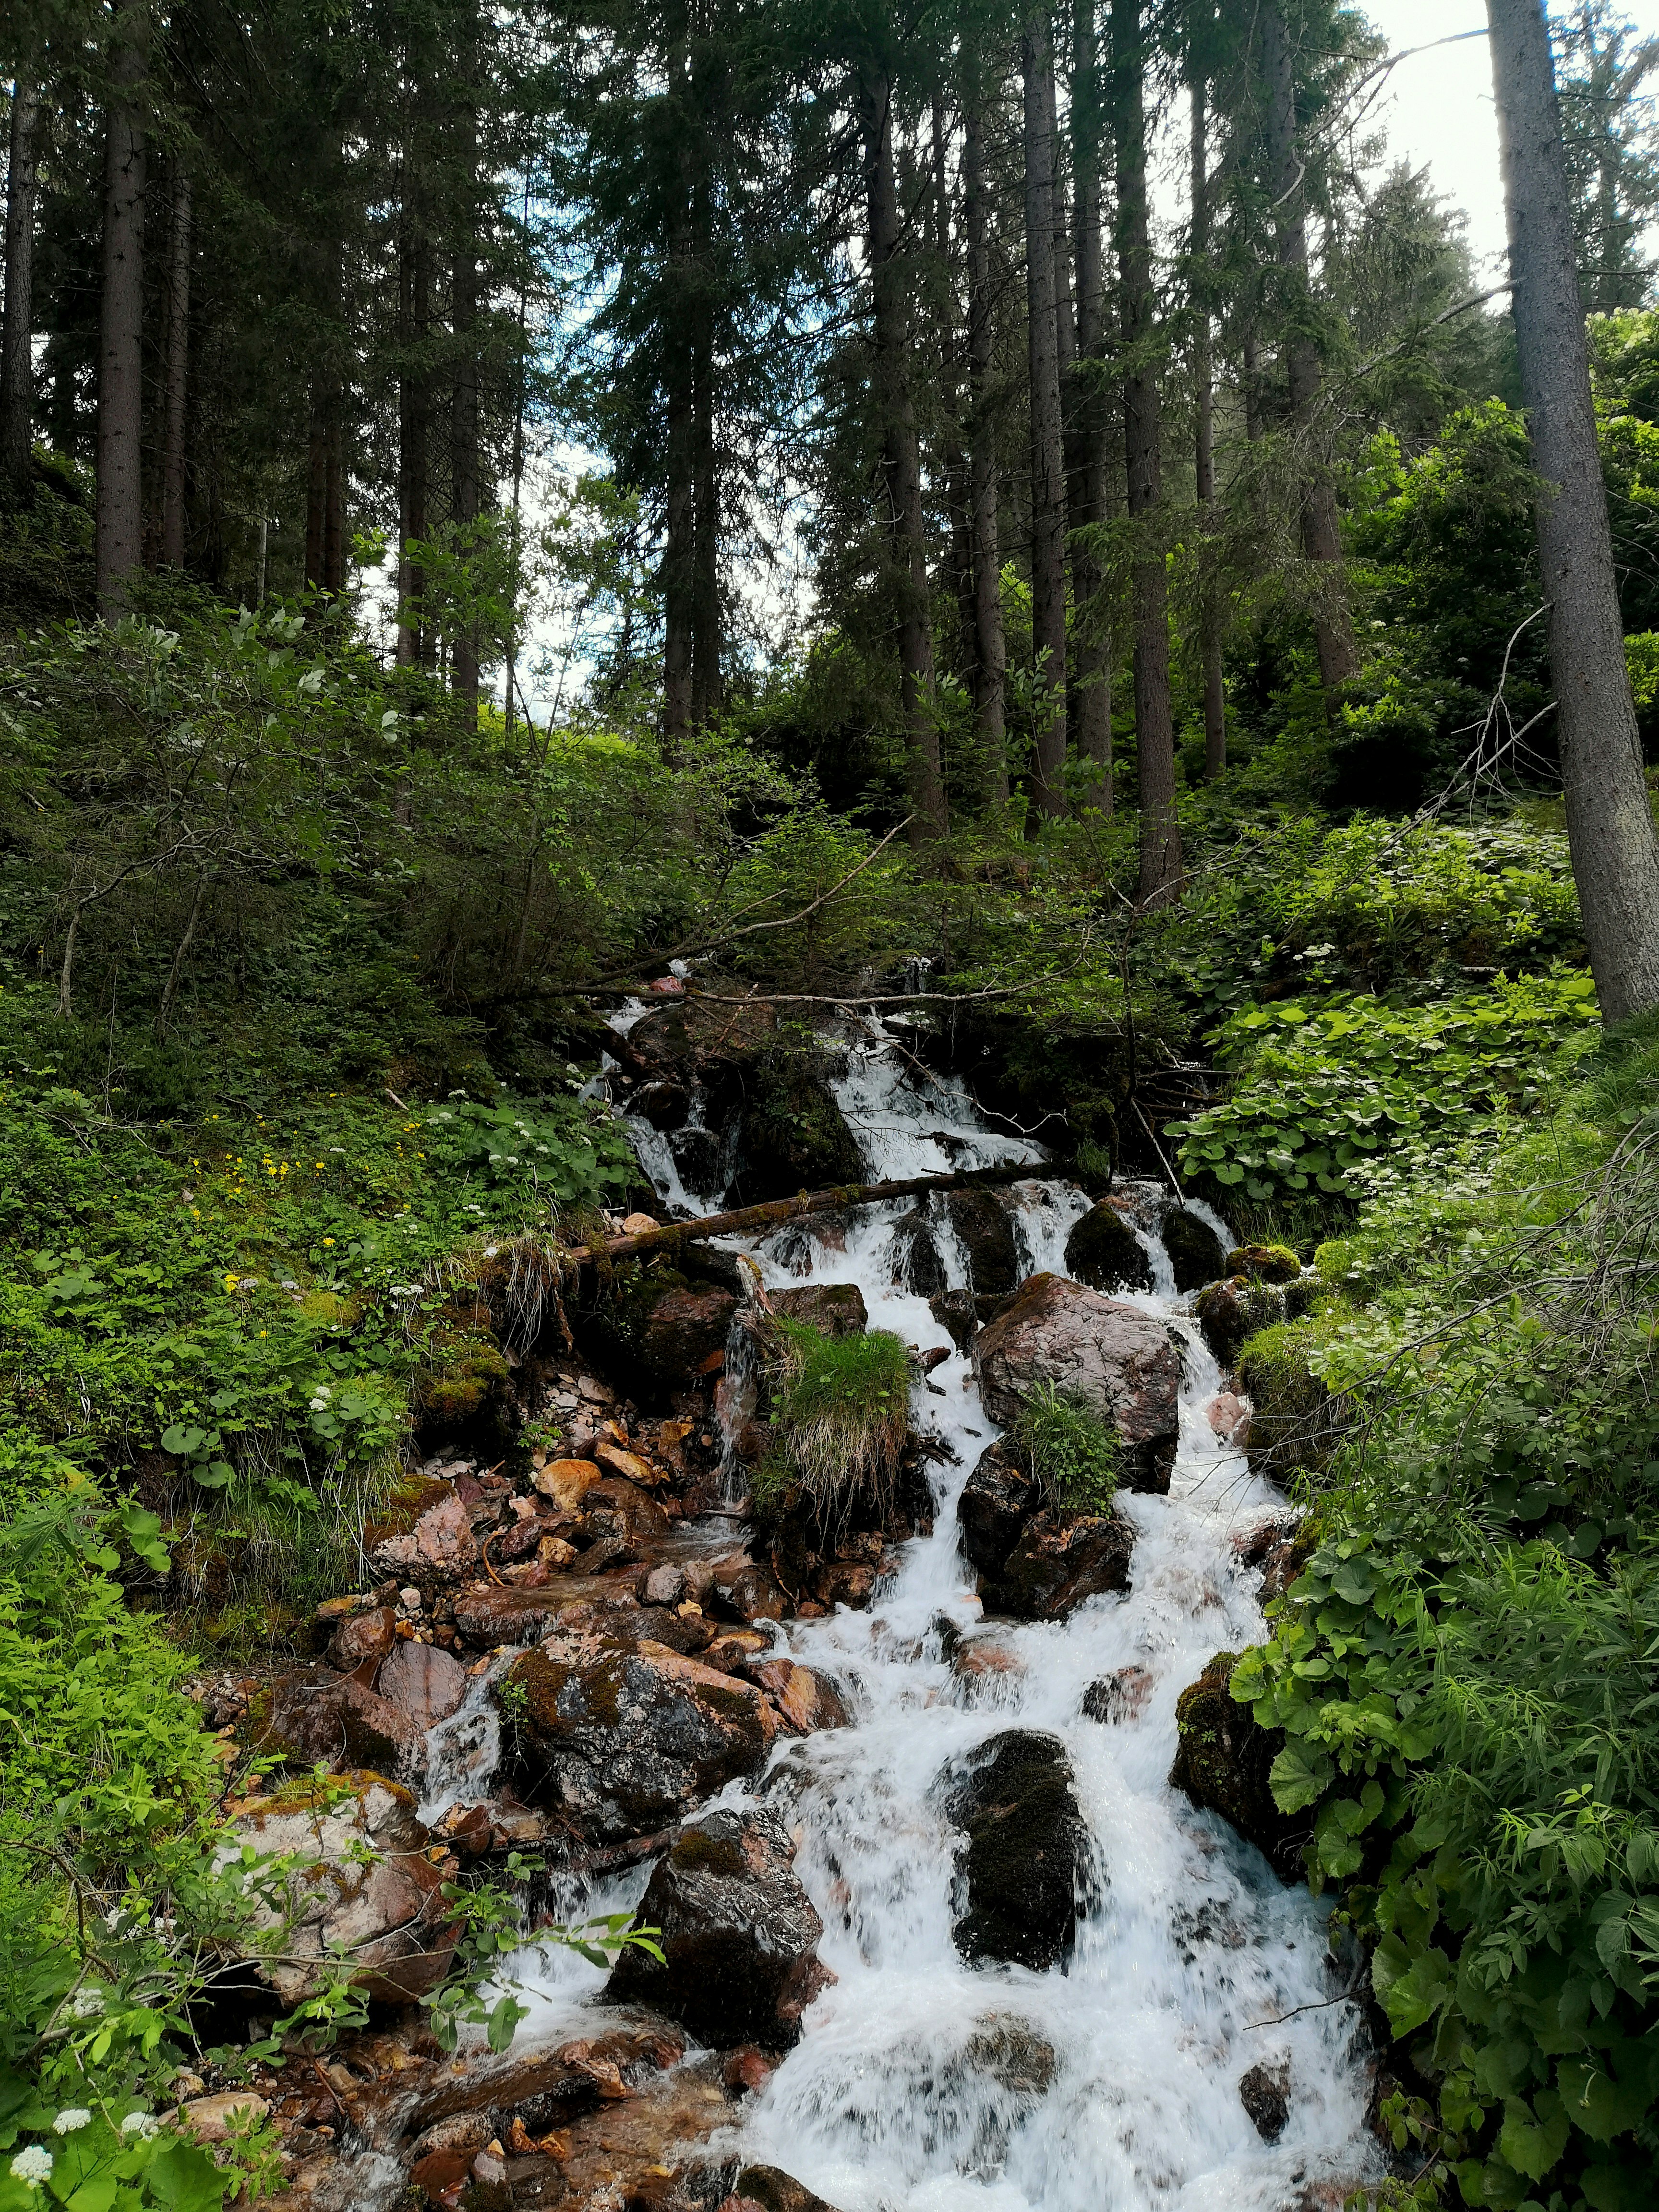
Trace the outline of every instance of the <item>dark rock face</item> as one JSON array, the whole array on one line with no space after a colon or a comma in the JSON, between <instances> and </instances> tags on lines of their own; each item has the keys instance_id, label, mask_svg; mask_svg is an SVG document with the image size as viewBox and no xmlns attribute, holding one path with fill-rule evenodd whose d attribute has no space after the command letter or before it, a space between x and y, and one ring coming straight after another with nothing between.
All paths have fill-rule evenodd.
<instances>
[{"instance_id":1,"label":"dark rock face","mask_svg":"<svg viewBox=\"0 0 1659 2212\"><path fill-rule=\"evenodd\" d=\"M1184 1209L1174 1209L1164 1216L1159 1232L1170 1260L1177 1291L1185 1294L1219 1278L1225 1269L1226 1254L1218 1236L1197 1215Z\"/></svg>"},{"instance_id":2,"label":"dark rock face","mask_svg":"<svg viewBox=\"0 0 1659 2212\"><path fill-rule=\"evenodd\" d=\"M739 1069L744 1097L739 1124L740 1166L738 1182L744 1202L755 1203L792 1195L799 1190L860 1182L864 1178L863 1158L830 1087L826 1054L811 1043L786 1044L781 1042L744 1057Z\"/></svg>"},{"instance_id":3,"label":"dark rock face","mask_svg":"<svg viewBox=\"0 0 1659 2212\"><path fill-rule=\"evenodd\" d=\"M1182 1692L1176 1705L1179 1744L1170 1781L1200 1808L1215 1811L1264 1854L1283 1881L1294 1883L1303 1873L1301 1850L1309 1832L1308 1822L1281 1814L1273 1801L1267 1775L1285 1741L1282 1731L1260 1728L1248 1708L1233 1701L1228 1688L1237 1655L1223 1652L1212 1660L1197 1681Z\"/></svg>"},{"instance_id":4,"label":"dark rock face","mask_svg":"<svg viewBox=\"0 0 1659 2212\"><path fill-rule=\"evenodd\" d=\"M975 1294L966 1290L943 1291L931 1295L928 1303L933 1318L946 1329L958 1351L967 1351L981 1323Z\"/></svg>"},{"instance_id":5,"label":"dark rock face","mask_svg":"<svg viewBox=\"0 0 1659 2212\"><path fill-rule=\"evenodd\" d=\"M653 1832L678 1820L736 1777L752 1771L763 1759L778 1732L778 1717L762 1691L651 1640L631 1644L590 1628L556 1634L514 1662L506 1679L502 1705L509 1723L515 1774L528 1800L562 1812L587 1837L605 1842Z\"/></svg>"},{"instance_id":6,"label":"dark rock face","mask_svg":"<svg viewBox=\"0 0 1659 2212\"><path fill-rule=\"evenodd\" d=\"M738 2172L723 2205L723 2212L836 2212L834 2208L793 2177L770 2166L745 2166Z\"/></svg>"},{"instance_id":7,"label":"dark rock face","mask_svg":"<svg viewBox=\"0 0 1659 2212\"><path fill-rule=\"evenodd\" d=\"M1224 1370L1234 1367L1241 1347L1255 1325L1249 1314L1249 1287L1243 1279L1212 1281L1200 1291L1194 1310L1206 1345Z\"/></svg>"},{"instance_id":8,"label":"dark rock face","mask_svg":"<svg viewBox=\"0 0 1659 2212\"><path fill-rule=\"evenodd\" d=\"M526 1644L541 1637L564 1607L586 1601L620 1598L638 1601L646 1578L643 1569L629 1569L617 1574L568 1575L555 1577L542 1586L489 1586L459 1591L453 1601L456 1628L471 1643L481 1650L507 1644Z\"/></svg>"},{"instance_id":9,"label":"dark rock face","mask_svg":"<svg viewBox=\"0 0 1659 2212\"><path fill-rule=\"evenodd\" d=\"M653 1541L665 1535L672 1525L668 1516L647 1491L622 1476L611 1476L588 1487L580 1500L581 1512L573 1531L574 1539L588 1545L605 1544L613 1547L607 1554L606 1565L633 1564Z\"/></svg>"},{"instance_id":10,"label":"dark rock face","mask_svg":"<svg viewBox=\"0 0 1659 2212\"><path fill-rule=\"evenodd\" d=\"M1125 1446L1123 1482L1129 1489L1167 1492L1177 1438L1180 1359L1167 1328L1147 1315L1065 1278L1046 1273L1031 1277L1004 1310L975 1339L972 1356L987 1411L1000 1425L1011 1426L1032 1385L1048 1381L1114 1422Z\"/></svg>"},{"instance_id":11,"label":"dark rock face","mask_svg":"<svg viewBox=\"0 0 1659 2212\"><path fill-rule=\"evenodd\" d=\"M1071 1278L1099 1291L1150 1288L1152 1278L1146 1254L1121 1212L1108 1200L1100 1201L1073 1227L1065 1249L1066 1265Z\"/></svg>"},{"instance_id":12,"label":"dark rock face","mask_svg":"<svg viewBox=\"0 0 1659 2212\"><path fill-rule=\"evenodd\" d=\"M1045 1971L1061 1960L1075 1937L1077 1889L1087 1861L1088 1832L1073 1793L1071 1771L1060 1740L1045 1734L1015 1730L993 1738L978 1756L982 1761L951 1796L949 1810L969 1839L963 1863L967 1904L953 1930L957 1949L969 1961L995 1960Z\"/></svg>"},{"instance_id":13,"label":"dark rock face","mask_svg":"<svg viewBox=\"0 0 1659 2212\"><path fill-rule=\"evenodd\" d=\"M1263 2141L1270 2144L1278 2142L1289 2119L1289 2066L1258 2064L1249 2069L1240 2080L1239 2094L1245 2111Z\"/></svg>"},{"instance_id":14,"label":"dark rock face","mask_svg":"<svg viewBox=\"0 0 1659 2212\"><path fill-rule=\"evenodd\" d=\"M1093 1681L1085 1692L1080 1705L1083 1717L1104 1725L1131 1720L1144 1709L1156 1685L1148 1669L1131 1663Z\"/></svg>"},{"instance_id":15,"label":"dark rock face","mask_svg":"<svg viewBox=\"0 0 1659 2212\"><path fill-rule=\"evenodd\" d=\"M918 1206L900 1219L894 1228L891 1246L895 1280L921 1297L930 1299L946 1291L945 1268L922 1210Z\"/></svg>"},{"instance_id":16,"label":"dark rock face","mask_svg":"<svg viewBox=\"0 0 1659 2212\"><path fill-rule=\"evenodd\" d=\"M611 2002L642 2002L682 2022L697 2039L721 2050L751 2042L769 2050L787 2050L799 2039L801 2013L834 1978L816 1956L823 1926L793 1869L793 1848L781 1815L769 1808L744 1811L720 1808L706 1814L686 1830L655 1870L637 1915L638 1925L659 1927L665 1965L634 1948L621 1954L606 1989Z\"/></svg>"},{"instance_id":17,"label":"dark rock face","mask_svg":"<svg viewBox=\"0 0 1659 2212\"><path fill-rule=\"evenodd\" d=\"M708 1358L725 1349L736 1300L729 1291L718 1286L697 1285L666 1289L650 1308L638 1334L639 1357L659 1390L678 1388L696 1374Z\"/></svg>"},{"instance_id":18,"label":"dark rock face","mask_svg":"<svg viewBox=\"0 0 1659 2212\"><path fill-rule=\"evenodd\" d=\"M326 1668L301 1668L273 1685L270 1734L307 1761L337 1767L350 1764L398 1778L417 1772L424 1759L424 1727L370 1686L376 1663L369 1660L354 1674L341 1676Z\"/></svg>"},{"instance_id":19,"label":"dark rock face","mask_svg":"<svg viewBox=\"0 0 1659 2212\"><path fill-rule=\"evenodd\" d=\"M991 1190L971 1188L950 1194L943 1202L967 1261L971 1287L977 1295L1003 1296L1016 1289L1020 1275L1019 1258L1011 1215L999 1194Z\"/></svg>"},{"instance_id":20,"label":"dark rock face","mask_svg":"<svg viewBox=\"0 0 1659 2212\"><path fill-rule=\"evenodd\" d=\"M771 1293L774 1310L787 1318L804 1322L834 1338L863 1333L867 1328L868 1316L863 1294L856 1283L808 1285Z\"/></svg>"},{"instance_id":21,"label":"dark rock face","mask_svg":"<svg viewBox=\"0 0 1659 2212\"><path fill-rule=\"evenodd\" d=\"M1040 1503L1037 1486L1024 1471L1012 1453L1000 1439L984 1451L963 1489L958 1507L963 1549L970 1564L982 1574L996 1575L1007 1559Z\"/></svg>"},{"instance_id":22,"label":"dark rock face","mask_svg":"<svg viewBox=\"0 0 1659 2212\"><path fill-rule=\"evenodd\" d=\"M988 1611L1032 1620L1060 1620L1085 1599L1103 1593L1127 1591L1133 1532L1119 1516L1044 1510L1029 1522L1000 1571L981 1579L981 1594Z\"/></svg>"}]
</instances>

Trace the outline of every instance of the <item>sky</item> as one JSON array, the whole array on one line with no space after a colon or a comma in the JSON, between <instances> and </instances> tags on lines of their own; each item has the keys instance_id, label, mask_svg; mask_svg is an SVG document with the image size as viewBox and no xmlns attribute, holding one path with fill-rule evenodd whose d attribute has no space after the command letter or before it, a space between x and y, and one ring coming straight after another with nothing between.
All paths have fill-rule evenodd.
<instances>
[{"instance_id":1,"label":"sky","mask_svg":"<svg viewBox=\"0 0 1659 2212\"><path fill-rule=\"evenodd\" d=\"M1372 112L1386 127L1391 150L1416 166L1429 165L1437 189L1468 214L1469 242L1478 271L1502 276L1504 234L1495 117L1487 43L1482 37L1413 54L1392 71L1389 88ZM1486 25L1485 0L1361 0L1364 12L1397 55ZM1659 33L1659 0L1623 0L1619 10L1644 34ZM1565 13L1562 0L1552 0L1552 15Z\"/></svg>"}]
</instances>

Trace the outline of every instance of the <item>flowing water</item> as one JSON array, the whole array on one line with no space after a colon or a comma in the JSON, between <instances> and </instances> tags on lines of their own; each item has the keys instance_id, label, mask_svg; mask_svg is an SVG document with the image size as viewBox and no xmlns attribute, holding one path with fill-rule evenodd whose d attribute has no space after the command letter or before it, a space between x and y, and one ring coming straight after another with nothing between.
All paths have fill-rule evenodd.
<instances>
[{"instance_id":1,"label":"flowing water","mask_svg":"<svg viewBox=\"0 0 1659 2212\"><path fill-rule=\"evenodd\" d=\"M796 1868L825 1923L821 1955L839 1978L807 2013L803 2039L749 2110L743 2153L783 2167L846 2212L1262 2212L1334 2204L1376 2161L1364 2121L1368 2083L1357 2008L1340 1998L1352 1972L1330 1955L1322 1911L1303 1888L1284 1889L1254 1849L1170 1788L1176 1698L1214 1653L1261 1639L1253 1578L1234 1573L1230 1535L1284 1502L1214 1435L1204 1414L1221 1377L1194 1325L1182 1315L1164 1247L1144 1228L1155 1288L1130 1296L1184 1340L1181 1442L1168 1497L1121 1496L1136 1537L1129 1594L1090 1600L1061 1625L986 1624L957 1541L957 1500L976 1458L997 1432L981 1408L967 1358L955 1352L916 1388L915 1420L946 1449L934 1466L935 1529L908 1544L868 1610L784 1626L778 1644L841 1685L854 1724L781 1747L767 1776L725 1796L761 1794L784 1806L800 1838ZM965 1966L952 1945L951 1908L960 1836L945 1819L941 1779L993 1735L1015 1726L1061 1737L1094 1844L1072 1957L1053 1972ZM874 1030L852 1042L837 1094L874 1180L1005 1162L1042 1164L1036 1146L989 1128L960 1085L913 1069L898 1045ZM863 1208L847 1223L844 1244L784 1231L754 1252L767 1284L856 1281L876 1325L924 1349L950 1342L923 1298L894 1282L893 1228L905 1206ZM1066 1232L1090 1202L1073 1185L1036 1176L1009 1192L1025 1271L1062 1267ZM1240 2101L1239 2078L1253 2067L1288 2068L1290 2120L1277 2145L1262 2142ZM1127 1666L1145 1670L1139 1708L1105 1724L1083 1717L1089 1685ZM572 1959L540 1978L542 2025L596 1988L599 1977ZM647 1878L642 1869L585 1901L596 1913L635 1903ZM952 1286L966 1281L963 1256L939 1211L929 1217ZM977 1640L989 1646L981 1672L962 1669ZM968 1640L949 1663L947 1621Z\"/></svg>"}]
</instances>

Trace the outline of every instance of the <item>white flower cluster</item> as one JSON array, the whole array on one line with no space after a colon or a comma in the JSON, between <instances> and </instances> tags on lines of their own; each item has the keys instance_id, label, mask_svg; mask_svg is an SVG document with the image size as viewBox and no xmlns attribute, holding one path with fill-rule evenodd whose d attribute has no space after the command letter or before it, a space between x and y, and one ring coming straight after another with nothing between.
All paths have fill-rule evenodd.
<instances>
[{"instance_id":1,"label":"white flower cluster","mask_svg":"<svg viewBox=\"0 0 1659 2212\"><path fill-rule=\"evenodd\" d=\"M101 2016L106 2008L105 1992L96 1985L83 1987L76 1992L71 2004L71 2015L77 2020L94 2019Z\"/></svg>"},{"instance_id":2,"label":"white flower cluster","mask_svg":"<svg viewBox=\"0 0 1659 2212\"><path fill-rule=\"evenodd\" d=\"M308 1401L310 1409L315 1412L325 1411L332 1394L331 1387L325 1384L318 1384Z\"/></svg>"},{"instance_id":3,"label":"white flower cluster","mask_svg":"<svg viewBox=\"0 0 1659 2212\"><path fill-rule=\"evenodd\" d=\"M155 2138L161 2132L161 2122L155 2115L142 2112L133 2112L126 2115L121 2124L121 2135L148 2140Z\"/></svg>"},{"instance_id":4,"label":"white flower cluster","mask_svg":"<svg viewBox=\"0 0 1659 2212\"><path fill-rule=\"evenodd\" d=\"M70 2107L58 2112L52 2123L54 2131L61 2136L76 2132L89 2124L93 2117L89 2108Z\"/></svg>"},{"instance_id":5,"label":"white flower cluster","mask_svg":"<svg viewBox=\"0 0 1659 2212\"><path fill-rule=\"evenodd\" d=\"M10 2160L9 2171L13 2178L27 2185L39 2186L49 2178L53 2169L54 2160L52 2153L39 2145L27 2147Z\"/></svg>"}]
</instances>

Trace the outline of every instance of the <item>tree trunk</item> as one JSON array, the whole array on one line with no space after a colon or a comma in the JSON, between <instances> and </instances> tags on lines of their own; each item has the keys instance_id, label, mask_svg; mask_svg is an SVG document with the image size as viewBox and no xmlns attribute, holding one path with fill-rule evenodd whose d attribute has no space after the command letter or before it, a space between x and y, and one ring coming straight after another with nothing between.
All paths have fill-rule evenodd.
<instances>
[{"instance_id":1,"label":"tree trunk","mask_svg":"<svg viewBox=\"0 0 1659 2212\"><path fill-rule=\"evenodd\" d=\"M664 356L667 483L664 553L659 573L664 604L664 738L670 747L682 744L691 730L692 580L694 556L694 518L692 353L689 329L696 273L692 260L692 175L690 66L683 15L667 50L670 95L679 109L677 204L669 244Z\"/></svg>"},{"instance_id":2,"label":"tree trunk","mask_svg":"<svg viewBox=\"0 0 1659 2212\"><path fill-rule=\"evenodd\" d=\"M1005 727L1006 643L1002 617L999 522L999 479L996 427L991 410L992 313L983 135L977 101L965 103L963 173L969 280L969 349L971 414L969 463L976 654L975 726L988 803L1000 816L1008 809L1009 787Z\"/></svg>"},{"instance_id":3,"label":"tree trunk","mask_svg":"<svg viewBox=\"0 0 1659 2212\"><path fill-rule=\"evenodd\" d=\"M184 567L185 532L185 429L188 384L192 207L192 188L188 169L181 158L174 170L168 248L168 307L163 436L161 560L164 566L179 570Z\"/></svg>"},{"instance_id":4,"label":"tree trunk","mask_svg":"<svg viewBox=\"0 0 1659 2212\"><path fill-rule=\"evenodd\" d=\"M1054 204L1055 108L1052 47L1047 15L1038 13L1029 18L1023 38L1024 193L1031 466L1033 635L1034 799L1041 813L1056 818L1066 812L1064 769L1066 747L1066 494L1060 393Z\"/></svg>"},{"instance_id":5,"label":"tree trunk","mask_svg":"<svg viewBox=\"0 0 1659 2212\"><path fill-rule=\"evenodd\" d=\"M1100 210L1101 143L1096 0L1074 0L1071 110L1078 362L1070 402L1075 459L1070 465L1070 521L1073 532L1097 526L1106 520L1108 490L1108 427L1098 374L1107 348ZM1109 814L1113 809L1111 654L1109 615L1100 599L1103 579L1094 551L1073 542L1072 565L1075 637L1073 726L1079 750L1097 772L1083 794L1083 803Z\"/></svg>"},{"instance_id":6,"label":"tree trunk","mask_svg":"<svg viewBox=\"0 0 1659 2212\"><path fill-rule=\"evenodd\" d=\"M1205 775L1212 779L1222 774L1227 763L1219 598L1214 572L1215 481L1213 447L1213 382L1206 99L1204 82L1199 77L1190 88L1191 216L1190 235L1194 320L1194 458L1197 512L1199 623L1205 730Z\"/></svg>"},{"instance_id":7,"label":"tree trunk","mask_svg":"<svg viewBox=\"0 0 1659 2212\"><path fill-rule=\"evenodd\" d=\"M1536 512L1571 853L1603 1017L1613 1022L1659 1006L1659 854L1625 659L1603 478L1598 457L1585 333L1576 279L1573 235L1547 28L1540 0L1486 0L1509 232L1513 306L1522 386L1541 491Z\"/></svg>"},{"instance_id":8,"label":"tree trunk","mask_svg":"<svg viewBox=\"0 0 1659 2212\"><path fill-rule=\"evenodd\" d=\"M457 554L469 564L478 557L473 532L482 510L477 321L479 291L477 251L477 112L474 84L470 81L463 91L459 116L459 166L463 204L459 214L459 240L451 274L452 323L456 349L456 371L451 419L451 454ZM476 723L479 690L479 657L475 618L464 609L453 629L453 686L471 723ZM468 21L463 62L471 81L477 69L476 20Z\"/></svg>"},{"instance_id":9,"label":"tree trunk","mask_svg":"<svg viewBox=\"0 0 1659 2212\"><path fill-rule=\"evenodd\" d=\"M424 593L425 575L409 550L413 543L425 541L428 531L429 401L428 372L423 356L429 319L429 249L422 216L413 205L407 162L399 257L400 318L404 358L399 383L398 566L399 620L396 658L398 665L426 665L429 650L428 629L419 604Z\"/></svg>"},{"instance_id":10,"label":"tree trunk","mask_svg":"<svg viewBox=\"0 0 1659 2212\"><path fill-rule=\"evenodd\" d=\"M1119 262L1122 301L1122 342L1132 365L1124 382L1127 508L1132 523L1139 525L1131 578L1134 702L1140 818L1139 899L1143 907L1163 904L1178 894L1182 872L1181 837L1176 805L1175 752L1170 671L1165 558L1158 526L1161 506L1161 423L1159 388L1152 352L1156 327L1154 280L1148 204L1139 0L1114 0L1112 13L1115 123L1119 200Z\"/></svg>"},{"instance_id":11,"label":"tree trunk","mask_svg":"<svg viewBox=\"0 0 1659 2212\"><path fill-rule=\"evenodd\" d=\"M865 62L857 71L857 96L862 137L866 200L867 250L872 279L874 399L884 443L884 486L893 554L893 580L897 604L902 712L906 740L911 842L917 845L949 831L935 703L930 599L918 439L909 378L909 349L904 268L898 252L902 231L893 168L890 83L884 68Z\"/></svg>"},{"instance_id":12,"label":"tree trunk","mask_svg":"<svg viewBox=\"0 0 1659 2212\"><path fill-rule=\"evenodd\" d=\"M692 605L692 720L698 727L707 727L720 714L722 703L722 630L719 576L720 514L714 383L714 378L712 302L709 298L708 210L705 194L698 194L696 242L700 265L692 357L693 532Z\"/></svg>"},{"instance_id":13,"label":"tree trunk","mask_svg":"<svg viewBox=\"0 0 1659 2212\"><path fill-rule=\"evenodd\" d=\"M37 137L40 113L39 88L24 66L19 66L14 81L4 240L5 281L3 335L0 337L0 489L21 502L30 497L32 483L33 376L33 255L38 180Z\"/></svg>"},{"instance_id":14,"label":"tree trunk","mask_svg":"<svg viewBox=\"0 0 1659 2212\"><path fill-rule=\"evenodd\" d=\"M127 578L143 558L142 440L143 426L143 243L147 148L136 93L145 75L147 16L143 0L124 0L116 20L112 100L106 117L106 172L100 336L95 529L96 593L100 617L112 620L125 610Z\"/></svg>"},{"instance_id":15,"label":"tree trunk","mask_svg":"<svg viewBox=\"0 0 1659 2212\"><path fill-rule=\"evenodd\" d=\"M1301 162L1297 149L1293 57L1279 0L1263 0L1261 15L1267 132L1277 256L1281 275L1280 310L1285 320L1285 350L1291 434L1302 441L1304 476L1301 526L1304 551L1317 578L1314 622L1322 683L1331 692L1352 678L1359 665L1348 611L1337 504L1328 471L1314 448L1315 417L1323 381L1320 352L1309 325L1311 311Z\"/></svg>"},{"instance_id":16,"label":"tree trunk","mask_svg":"<svg viewBox=\"0 0 1659 2212\"><path fill-rule=\"evenodd\" d=\"M958 653L963 680L977 696L977 624L973 570L971 500L968 462L961 443L961 356L957 333L955 273L952 266L947 155L948 128L944 98L936 92L932 103L933 190L930 201L941 308L939 333L945 491L949 519L948 581L957 611Z\"/></svg>"}]
</instances>

